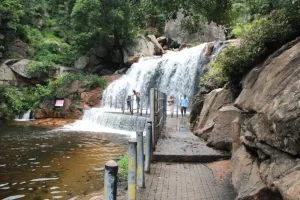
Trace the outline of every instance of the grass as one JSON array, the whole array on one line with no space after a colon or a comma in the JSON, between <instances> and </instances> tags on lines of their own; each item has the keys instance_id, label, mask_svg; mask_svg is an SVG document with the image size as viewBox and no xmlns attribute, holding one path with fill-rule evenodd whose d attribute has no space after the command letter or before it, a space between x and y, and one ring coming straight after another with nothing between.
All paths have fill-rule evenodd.
<instances>
[{"instance_id":1,"label":"grass","mask_svg":"<svg viewBox=\"0 0 300 200\"><path fill-rule=\"evenodd\" d=\"M127 181L128 177L128 156L127 154L122 156L121 156L120 160L118 162L119 169L118 171L119 177L123 180Z\"/></svg>"}]
</instances>

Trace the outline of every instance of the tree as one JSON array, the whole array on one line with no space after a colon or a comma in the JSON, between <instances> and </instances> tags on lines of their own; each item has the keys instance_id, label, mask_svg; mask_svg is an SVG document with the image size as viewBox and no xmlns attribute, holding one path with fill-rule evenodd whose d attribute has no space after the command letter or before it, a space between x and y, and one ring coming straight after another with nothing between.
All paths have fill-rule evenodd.
<instances>
[{"instance_id":1,"label":"tree","mask_svg":"<svg viewBox=\"0 0 300 200\"><path fill-rule=\"evenodd\" d=\"M71 16L73 26L76 33L75 42L78 47L82 52L86 52L90 49L99 45L104 45L113 37L114 44L117 48L121 55L120 60L121 67L124 62L123 47L126 42L134 37L136 33L137 28L133 24L131 12L133 6L131 1L127 0L77 0L74 6Z\"/></svg>"},{"instance_id":2,"label":"tree","mask_svg":"<svg viewBox=\"0 0 300 200\"><path fill-rule=\"evenodd\" d=\"M2 1L0 4L0 28L1 32L10 29L16 30L21 17L24 15L23 5L22 5L20 0L2 0Z\"/></svg>"}]
</instances>

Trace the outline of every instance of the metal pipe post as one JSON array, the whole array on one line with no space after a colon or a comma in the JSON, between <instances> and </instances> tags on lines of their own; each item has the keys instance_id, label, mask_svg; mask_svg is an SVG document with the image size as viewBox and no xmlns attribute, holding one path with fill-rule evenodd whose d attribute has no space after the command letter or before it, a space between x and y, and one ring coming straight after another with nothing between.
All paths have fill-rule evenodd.
<instances>
[{"instance_id":1,"label":"metal pipe post","mask_svg":"<svg viewBox=\"0 0 300 200\"><path fill-rule=\"evenodd\" d=\"M140 131L136 133L137 139L137 187L141 188L145 188L145 180L144 163L144 156L143 139L143 132Z\"/></svg>"},{"instance_id":2,"label":"metal pipe post","mask_svg":"<svg viewBox=\"0 0 300 200\"><path fill-rule=\"evenodd\" d=\"M159 105L158 94L158 90L155 90L155 95L154 100L155 98L154 109L154 118L155 116L153 123L154 121L154 130L153 128L154 133L154 137L155 141L154 145L156 145L158 136L159 126L158 128L159 120L159 115L158 117L159 111L158 113Z\"/></svg>"},{"instance_id":3,"label":"metal pipe post","mask_svg":"<svg viewBox=\"0 0 300 200\"><path fill-rule=\"evenodd\" d=\"M151 173L150 172L150 163L152 156L152 125L151 121L149 121L147 122L146 133L146 144L145 161L145 172Z\"/></svg>"},{"instance_id":4,"label":"metal pipe post","mask_svg":"<svg viewBox=\"0 0 300 200\"><path fill-rule=\"evenodd\" d=\"M131 103L130 101L131 105L131 113L133 116L133 106L134 96L132 94L131 99Z\"/></svg>"},{"instance_id":5,"label":"metal pipe post","mask_svg":"<svg viewBox=\"0 0 300 200\"><path fill-rule=\"evenodd\" d=\"M104 200L116 200L117 192L117 181L118 165L115 161L111 160L105 164L105 168L104 193Z\"/></svg>"},{"instance_id":6,"label":"metal pipe post","mask_svg":"<svg viewBox=\"0 0 300 200\"><path fill-rule=\"evenodd\" d=\"M129 140L128 153L129 158L128 165L128 200L136 200L136 177L137 169L136 171L137 157L137 143L136 139L131 139Z\"/></svg>"},{"instance_id":7,"label":"metal pipe post","mask_svg":"<svg viewBox=\"0 0 300 200\"><path fill-rule=\"evenodd\" d=\"M155 92L154 88L151 88L150 91L150 121L152 121L152 132L153 130L152 134L153 132L152 137L152 144L155 144L155 139L154 128L155 128L154 126L155 122L154 124L155 118ZM153 146L154 148L154 145Z\"/></svg>"},{"instance_id":8,"label":"metal pipe post","mask_svg":"<svg viewBox=\"0 0 300 200\"><path fill-rule=\"evenodd\" d=\"M176 116L178 119L178 110L179 104L180 98L179 100L177 96L176 98L176 106L177 104Z\"/></svg>"},{"instance_id":9,"label":"metal pipe post","mask_svg":"<svg viewBox=\"0 0 300 200\"><path fill-rule=\"evenodd\" d=\"M112 95L110 98L110 108L112 108Z\"/></svg>"},{"instance_id":10,"label":"metal pipe post","mask_svg":"<svg viewBox=\"0 0 300 200\"><path fill-rule=\"evenodd\" d=\"M142 112L143 102L144 98L142 97L141 96L140 105L140 116L142 116Z\"/></svg>"}]
</instances>

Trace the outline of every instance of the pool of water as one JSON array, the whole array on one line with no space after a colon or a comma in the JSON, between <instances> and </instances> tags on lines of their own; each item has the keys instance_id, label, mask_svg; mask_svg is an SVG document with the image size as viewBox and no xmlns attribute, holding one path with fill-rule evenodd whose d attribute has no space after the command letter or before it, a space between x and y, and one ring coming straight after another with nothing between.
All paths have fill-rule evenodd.
<instances>
[{"instance_id":1,"label":"pool of water","mask_svg":"<svg viewBox=\"0 0 300 200\"><path fill-rule=\"evenodd\" d=\"M37 127L9 125L0 121L0 199L28 199L32 200L47 199L80 199L85 195L103 190L104 166L107 161L111 159L115 159L126 152L126 147L128 136L124 135L108 133L94 132L56 131Z\"/></svg>"}]
</instances>

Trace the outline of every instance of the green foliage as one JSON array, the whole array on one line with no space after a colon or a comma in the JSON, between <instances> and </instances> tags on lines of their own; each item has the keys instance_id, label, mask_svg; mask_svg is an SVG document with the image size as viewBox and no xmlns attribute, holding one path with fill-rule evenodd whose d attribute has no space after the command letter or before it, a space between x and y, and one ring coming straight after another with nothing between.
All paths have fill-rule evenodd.
<instances>
[{"instance_id":1,"label":"green foliage","mask_svg":"<svg viewBox=\"0 0 300 200\"><path fill-rule=\"evenodd\" d=\"M27 74L32 77L44 78L51 77L52 74L55 73L56 69L53 63L49 62L34 62L30 64L27 70Z\"/></svg>"},{"instance_id":2,"label":"green foliage","mask_svg":"<svg viewBox=\"0 0 300 200\"><path fill-rule=\"evenodd\" d=\"M74 36L76 46L80 51L85 52L96 46L100 44L105 44L105 43L109 37L113 36L115 43L115 45L119 46L123 45L126 41L131 39L135 36L137 32L132 20L131 9L131 0L113 0L115 1L107 0L77 0L74 6L71 16L73 26L76 33L75 38Z\"/></svg>"},{"instance_id":3,"label":"green foliage","mask_svg":"<svg viewBox=\"0 0 300 200\"><path fill-rule=\"evenodd\" d=\"M41 102L42 102L46 99L63 98L65 97L65 94L59 89L77 80L82 81L88 82L87 89L97 87L105 87L106 83L103 78L95 75L73 74L68 74L65 76L63 76L54 81L49 81L46 85L42 85L38 84L34 87L30 88L7 87L0 85L0 112L5 114L6 118L11 119L18 115L18 114L27 112L28 110L37 108Z\"/></svg>"},{"instance_id":4,"label":"green foliage","mask_svg":"<svg viewBox=\"0 0 300 200\"><path fill-rule=\"evenodd\" d=\"M228 81L237 87L244 76L254 67L260 63L269 55L288 41L289 41L296 37L300 30L299 22L300 18L300 15L295 16L295 13L299 13L300 4L300 1L295 1L293 6L289 5L280 9L276 10L276 12L272 12L264 17L252 20L254 21L245 25L237 25L233 32L238 36L244 40L240 46L226 48L224 52L218 56L215 62L211 66L211 70L206 74L201 82L202 84L206 81L213 81L219 85L223 85Z\"/></svg>"},{"instance_id":5,"label":"green foliage","mask_svg":"<svg viewBox=\"0 0 300 200\"><path fill-rule=\"evenodd\" d=\"M123 156L122 156L118 162L119 169L118 172L119 176L121 179L126 181L128 178L128 168L129 158L127 154Z\"/></svg>"},{"instance_id":6,"label":"green foliage","mask_svg":"<svg viewBox=\"0 0 300 200\"><path fill-rule=\"evenodd\" d=\"M0 6L0 29L3 30L10 29L14 29L14 31L17 27L21 17L24 15L23 5L21 4L20 0L2 0Z\"/></svg>"},{"instance_id":7,"label":"green foliage","mask_svg":"<svg viewBox=\"0 0 300 200\"><path fill-rule=\"evenodd\" d=\"M31 94L31 90L27 88L21 88L9 87L1 86L0 84L0 100L1 98L0 105L0 112L5 113L6 117L10 119L14 118L18 114L27 112L31 107L34 103Z\"/></svg>"}]
</instances>

